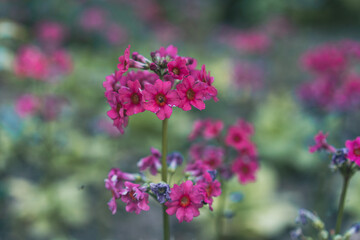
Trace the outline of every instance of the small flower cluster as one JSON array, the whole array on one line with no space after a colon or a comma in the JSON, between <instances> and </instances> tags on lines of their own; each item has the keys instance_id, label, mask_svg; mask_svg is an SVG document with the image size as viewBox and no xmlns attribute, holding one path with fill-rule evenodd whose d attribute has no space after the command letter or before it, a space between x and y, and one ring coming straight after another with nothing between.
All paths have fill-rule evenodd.
<instances>
[{"instance_id":1,"label":"small flower cluster","mask_svg":"<svg viewBox=\"0 0 360 240\"><path fill-rule=\"evenodd\" d=\"M166 212L170 215L175 215L180 222L184 221L189 222L200 214L199 209L208 204L211 211L212 209L213 197L218 197L221 193L220 182L215 179L215 172L211 171L206 171L201 175L195 177L187 175L187 180L177 184L172 187L168 184L162 182L158 183L151 183L142 172L149 170L150 174L157 175L161 170L161 164L160 162L161 154L156 148L151 148L151 155L141 159L138 163L140 174L123 173L120 169L115 168L110 171L106 180L105 178L105 187L112 192L112 197L108 203L110 211L115 214L117 210L116 200L121 199L126 205L126 211L138 214L142 211L147 211L150 209L149 205L149 196L151 196L161 204L165 204L167 208ZM170 173L174 175L175 169L183 163L183 158L181 154L177 152L173 152L167 156L167 163Z\"/></svg>"},{"instance_id":2,"label":"small flower cluster","mask_svg":"<svg viewBox=\"0 0 360 240\"><path fill-rule=\"evenodd\" d=\"M30 116L37 115L42 119L46 121L52 121L56 119L59 115L62 109L67 102L65 98L54 95L50 95L38 96L31 94L25 94L17 98L15 105L15 110L18 115L23 118Z\"/></svg>"},{"instance_id":3,"label":"small flower cluster","mask_svg":"<svg viewBox=\"0 0 360 240\"><path fill-rule=\"evenodd\" d=\"M354 72L354 64L358 64L360 59L360 43L352 40L346 40L335 43L328 43L310 50L303 54L300 60L304 69L309 72L314 80L310 82L305 83L300 87L299 92L300 98L308 104L318 106L325 110L332 110L336 109L343 110L349 110L360 105L360 76Z\"/></svg>"},{"instance_id":4,"label":"small flower cluster","mask_svg":"<svg viewBox=\"0 0 360 240\"><path fill-rule=\"evenodd\" d=\"M193 144L190 150L191 163L187 166L186 171L196 176L202 174L206 171L211 170L215 170L219 171L222 178L226 180L230 179L235 174L242 185L256 180L256 173L259 167L257 153L256 145L251 141L251 137L254 133L254 129L251 124L240 119L237 123L228 127L227 132L224 137L221 135L225 124L220 120L207 119L196 121L194 125L193 130L189 137L190 140L194 140L201 136L205 141ZM232 163L226 162L227 158L230 158L230 150L234 151L236 156ZM222 145L219 147L210 144L210 140L216 140L217 144Z\"/></svg>"},{"instance_id":5,"label":"small flower cluster","mask_svg":"<svg viewBox=\"0 0 360 240\"><path fill-rule=\"evenodd\" d=\"M353 140L347 140L345 143L345 147L337 149L331 145L328 144L326 139L329 134L325 134L320 130L317 135L314 137L315 141L315 145L309 147L309 153L313 153L317 151L325 150L327 152L332 155L332 161L331 165L333 168L340 169L341 172L344 167L351 167L352 170L358 170L360 166L360 136ZM356 163L355 167L353 163Z\"/></svg>"},{"instance_id":6,"label":"small flower cluster","mask_svg":"<svg viewBox=\"0 0 360 240\"><path fill-rule=\"evenodd\" d=\"M294 230L290 233L291 239L294 240L312 239L313 238L308 238L307 233L302 228L302 226L309 225L314 228L317 234L317 239L324 240L350 240L352 236L360 232L360 223L355 224L342 235L338 234L335 235L331 230L330 233L325 229L325 225L323 221L316 215L310 211L305 209L300 209L297 217L295 221L300 226Z\"/></svg>"},{"instance_id":7,"label":"small flower cluster","mask_svg":"<svg viewBox=\"0 0 360 240\"><path fill-rule=\"evenodd\" d=\"M214 80L206 70L205 65L199 70L195 69L197 64L195 59L188 57L182 57L177 55L177 48L171 45L166 48L162 47L158 50L151 53L151 61L135 51L130 58L130 44L122 56L119 57L118 69L113 74L109 75L103 83L105 90L105 96L111 108L108 112L108 116L112 119L115 125L121 133L124 133L124 129L127 125L129 116L146 111L154 112L161 121L170 117L174 107L178 107L188 112L193 107L201 110L205 109L205 100L213 99L218 102L216 88L212 85ZM128 71L130 67L139 69L139 71Z\"/></svg>"}]
</instances>

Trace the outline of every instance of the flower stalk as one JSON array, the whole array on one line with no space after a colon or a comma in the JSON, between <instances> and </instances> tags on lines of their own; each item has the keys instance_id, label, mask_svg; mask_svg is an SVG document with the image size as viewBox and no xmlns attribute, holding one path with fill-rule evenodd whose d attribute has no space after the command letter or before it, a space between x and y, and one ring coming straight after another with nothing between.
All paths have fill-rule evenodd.
<instances>
[{"instance_id":1,"label":"flower stalk","mask_svg":"<svg viewBox=\"0 0 360 240\"><path fill-rule=\"evenodd\" d=\"M161 173L161 178L163 182L167 183L167 164L166 160L167 152L167 134L168 122L168 118L165 118L162 122L162 153L161 166L162 164ZM167 213L166 212L166 207L167 206L163 205L163 239L165 240L169 240L170 238L170 234L169 217Z\"/></svg>"},{"instance_id":2,"label":"flower stalk","mask_svg":"<svg viewBox=\"0 0 360 240\"><path fill-rule=\"evenodd\" d=\"M347 190L348 188L350 178L350 174L347 174L343 175L343 179L344 178L342 190L340 198L339 206L338 210L338 214L336 223L335 234L339 234L341 229L342 220L343 216L345 202Z\"/></svg>"}]
</instances>

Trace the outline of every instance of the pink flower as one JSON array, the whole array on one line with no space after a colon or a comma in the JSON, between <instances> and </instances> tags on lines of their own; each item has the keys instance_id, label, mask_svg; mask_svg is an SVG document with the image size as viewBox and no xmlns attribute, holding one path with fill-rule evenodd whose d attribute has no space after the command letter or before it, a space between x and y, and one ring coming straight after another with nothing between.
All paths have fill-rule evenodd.
<instances>
[{"instance_id":1,"label":"pink flower","mask_svg":"<svg viewBox=\"0 0 360 240\"><path fill-rule=\"evenodd\" d=\"M108 174L108 178L104 180L105 184L105 188L111 191L113 196L117 199L120 198L120 194L119 192L124 186L124 182L127 181L133 181L136 179L134 175L129 173L122 172L120 169L116 168L112 168L109 172Z\"/></svg>"},{"instance_id":2,"label":"pink flower","mask_svg":"<svg viewBox=\"0 0 360 240\"><path fill-rule=\"evenodd\" d=\"M128 117L126 114L119 94L115 92L113 92L109 94L108 93L107 98L109 103L111 107L111 108L107 113L107 114L113 121L114 126L116 126L122 135L124 132L124 127L126 127L128 123Z\"/></svg>"},{"instance_id":3,"label":"pink flower","mask_svg":"<svg viewBox=\"0 0 360 240\"><path fill-rule=\"evenodd\" d=\"M220 120L208 120L205 125L205 130L204 128L203 134L204 138L208 140L216 138L220 136L221 132L223 129L224 125L222 121Z\"/></svg>"},{"instance_id":4,"label":"pink flower","mask_svg":"<svg viewBox=\"0 0 360 240\"><path fill-rule=\"evenodd\" d=\"M119 45L124 43L127 41L128 37L127 31L121 26L115 23L111 23L107 29L106 30L105 35L109 43L113 45Z\"/></svg>"},{"instance_id":5,"label":"pink flower","mask_svg":"<svg viewBox=\"0 0 360 240\"><path fill-rule=\"evenodd\" d=\"M236 127L237 126L240 128L245 132L250 135L253 135L255 131L253 126L252 124L247 122L242 119L238 119L236 123Z\"/></svg>"},{"instance_id":6,"label":"pink flower","mask_svg":"<svg viewBox=\"0 0 360 240\"><path fill-rule=\"evenodd\" d=\"M117 212L117 205L115 197L112 197L108 203L107 202L109 209L113 215Z\"/></svg>"},{"instance_id":7,"label":"pink flower","mask_svg":"<svg viewBox=\"0 0 360 240\"><path fill-rule=\"evenodd\" d=\"M256 161L249 159L244 159L240 157L236 159L235 159L231 167L232 172L238 176L238 180L241 184L245 184L249 182L253 182L257 179L255 175L258 169L258 164Z\"/></svg>"},{"instance_id":8,"label":"pink flower","mask_svg":"<svg viewBox=\"0 0 360 240\"><path fill-rule=\"evenodd\" d=\"M86 9L81 15L80 18L80 23L81 27L88 31L97 31L99 30L105 25L106 21L106 14L104 10L100 8L94 7Z\"/></svg>"},{"instance_id":9,"label":"pink flower","mask_svg":"<svg viewBox=\"0 0 360 240\"><path fill-rule=\"evenodd\" d=\"M327 133L325 134L324 135L322 131L319 131L317 135L316 134L314 138L316 143L314 146L310 146L309 148L309 152L312 153L313 153L320 150L324 150L328 151L332 153L335 153L336 151L336 149L332 146L327 143L326 139L328 135Z\"/></svg>"},{"instance_id":10,"label":"pink flower","mask_svg":"<svg viewBox=\"0 0 360 240\"><path fill-rule=\"evenodd\" d=\"M140 170L140 171L144 171L149 168L151 174L155 176L161 168L161 164L160 161L161 155L160 151L152 147L151 148L151 155L143 158L139 160L138 164L137 164Z\"/></svg>"},{"instance_id":11,"label":"pink flower","mask_svg":"<svg viewBox=\"0 0 360 240\"><path fill-rule=\"evenodd\" d=\"M67 51L63 50L55 50L50 57L50 61L51 63L50 67L50 71L49 75L52 77L57 76L68 74L72 71L73 67L73 64L72 59L70 55Z\"/></svg>"},{"instance_id":12,"label":"pink flower","mask_svg":"<svg viewBox=\"0 0 360 240\"><path fill-rule=\"evenodd\" d=\"M205 146L201 144L194 144L190 147L189 154L191 159L196 160L201 159L202 157L202 155L205 149Z\"/></svg>"},{"instance_id":13,"label":"pink flower","mask_svg":"<svg viewBox=\"0 0 360 240\"><path fill-rule=\"evenodd\" d=\"M148 204L149 202L149 194L145 192L147 190L146 189L142 187L141 188L139 184L135 184L130 182L125 182L125 188L124 188L120 190L121 199L125 204L126 202L126 211L129 212L134 212L138 215L142 210L147 212L150 208Z\"/></svg>"},{"instance_id":14,"label":"pink flower","mask_svg":"<svg viewBox=\"0 0 360 240\"><path fill-rule=\"evenodd\" d=\"M245 141L241 148L237 149L240 156L247 156L254 159L255 158L257 157L257 150L256 145L252 142L248 140L249 141Z\"/></svg>"},{"instance_id":15,"label":"pink flower","mask_svg":"<svg viewBox=\"0 0 360 240\"><path fill-rule=\"evenodd\" d=\"M172 45L170 45L165 49L164 47L160 47L160 48L157 52L161 55L159 56L164 58L168 56L173 59L175 59L177 56L177 52L178 52L177 48Z\"/></svg>"},{"instance_id":16,"label":"pink flower","mask_svg":"<svg viewBox=\"0 0 360 240\"><path fill-rule=\"evenodd\" d=\"M204 97L207 101L208 100L212 98L216 102L218 101L217 94L217 89L211 84L214 82L214 78L211 76L209 71L207 74L205 65L203 65L200 71L197 71L197 80L198 80L207 84L208 85L206 90L205 91Z\"/></svg>"},{"instance_id":17,"label":"pink flower","mask_svg":"<svg viewBox=\"0 0 360 240\"><path fill-rule=\"evenodd\" d=\"M161 120L163 120L170 117L172 113L172 106L178 106L180 102L177 94L175 90L171 90L171 82L164 82L159 79L157 79L154 85L150 84L145 84L145 89L143 93L145 100L148 100L144 104L144 108L149 111L156 113L157 117Z\"/></svg>"},{"instance_id":18,"label":"pink flower","mask_svg":"<svg viewBox=\"0 0 360 240\"><path fill-rule=\"evenodd\" d=\"M20 96L16 101L15 106L15 110L18 115L23 118L34 114L38 109L40 105L40 103L39 98L33 95L29 94L27 94Z\"/></svg>"},{"instance_id":19,"label":"pink flower","mask_svg":"<svg viewBox=\"0 0 360 240\"><path fill-rule=\"evenodd\" d=\"M205 91L207 87L204 83L197 81L196 83L195 80L192 76L186 76L181 83L176 86L177 92L182 103L178 106L181 108L185 111L187 111L191 110L191 105L195 107L200 110L206 109L205 108L205 103L203 102L204 96Z\"/></svg>"},{"instance_id":20,"label":"pink flower","mask_svg":"<svg viewBox=\"0 0 360 240\"><path fill-rule=\"evenodd\" d=\"M119 89L126 84L125 80L128 78L124 77L123 78L121 71L116 71L113 74L106 76L104 83L103 81L103 86L105 89L105 96L107 96L108 92L118 92Z\"/></svg>"},{"instance_id":21,"label":"pink flower","mask_svg":"<svg viewBox=\"0 0 360 240\"><path fill-rule=\"evenodd\" d=\"M207 171L205 175L204 173L204 178L197 182L198 187L199 185L199 190L202 194L204 198L204 202L208 204L209 204L209 208L212 212L213 210L212 205L213 201L213 197L217 197L221 195L221 185L219 181L215 180L213 181L210 174Z\"/></svg>"},{"instance_id":22,"label":"pink flower","mask_svg":"<svg viewBox=\"0 0 360 240\"><path fill-rule=\"evenodd\" d=\"M168 207L166 211L170 216L175 214L180 223L184 221L188 222L192 221L194 217L201 215L199 210L203 205L202 203L203 199L203 195L199 191L199 186L193 186L193 181L187 180L180 185L174 184L174 186L171 190L170 197L172 199L164 204Z\"/></svg>"},{"instance_id":23,"label":"pink flower","mask_svg":"<svg viewBox=\"0 0 360 240\"><path fill-rule=\"evenodd\" d=\"M176 57L175 60L172 61L167 64L168 68L168 71L173 78L182 80L184 77L185 76L189 74L189 71L186 65L187 62L185 58L180 57Z\"/></svg>"},{"instance_id":24,"label":"pink flower","mask_svg":"<svg viewBox=\"0 0 360 240\"><path fill-rule=\"evenodd\" d=\"M23 46L18 52L15 58L14 65L14 70L15 74L19 77L23 77L32 78L39 80L45 80L48 75L48 69L49 65L48 60L44 53L38 48L34 46Z\"/></svg>"},{"instance_id":25,"label":"pink flower","mask_svg":"<svg viewBox=\"0 0 360 240\"><path fill-rule=\"evenodd\" d=\"M123 55L119 57L119 62L118 66L117 66L119 70L122 73L124 73L129 70L128 69L130 64L130 44L125 50Z\"/></svg>"},{"instance_id":26,"label":"pink flower","mask_svg":"<svg viewBox=\"0 0 360 240\"><path fill-rule=\"evenodd\" d=\"M222 147L208 146L203 150L201 158L203 161L210 169L214 170L220 166L222 164L224 156L224 150Z\"/></svg>"},{"instance_id":27,"label":"pink flower","mask_svg":"<svg viewBox=\"0 0 360 240\"><path fill-rule=\"evenodd\" d=\"M49 22L44 22L40 23L37 27L37 36L41 42L42 41L45 44L49 45L58 46L62 43L65 37L65 29L63 25L59 23L55 22L47 21Z\"/></svg>"},{"instance_id":28,"label":"pink flower","mask_svg":"<svg viewBox=\"0 0 360 240\"><path fill-rule=\"evenodd\" d=\"M205 174L208 170L212 170L204 161L200 160L196 160L195 162L191 163L186 166L185 171L186 172L193 176L197 178L200 177Z\"/></svg>"},{"instance_id":29,"label":"pink flower","mask_svg":"<svg viewBox=\"0 0 360 240\"><path fill-rule=\"evenodd\" d=\"M239 149L239 150L243 148L244 144L246 144L248 140L249 133L244 130L245 129L240 128L237 126L230 126L228 130L228 132L225 138L225 143L229 146L231 146L235 148L235 149Z\"/></svg>"},{"instance_id":30,"label":"pink flower","mask_svg":"<svg viewBox=\"0 0 360 240\"><path fill-rule=\"evenodd\" d=\"M191 141L196 139L197 137L201 135L203 131L206 126L207 122L206 120L196 120L194 123L192 132L190 133L189 137L188 137Z\"/></svg>"},{"instance_id":31,"label":"pink flower","mask_svg":"<svg viewBox=\"0 0 360 240\"><path fill-rule=\"evenodd\" d=\"M128 81L127 84L128 87L124 87L124 86L118 91L124 104L125 105L123 105L126 110L126 113L128 116L146 111L145 110L143 106L143 96L141 92L140 91L141 86L138 80L134 81Z\"/></svg>"},{"instance_id":32,"label":"pink flower","mask_svg":"<svg viewBox=\"0 0 360 240\"><path fill-rule=\"evenodd\" d=\"M356 164L360 166L360 137L358 137L354 140L347 140L345 143L346 148L348 149L348 153L347 156L349 160L354 161L355 161Z\"/></svg>"}]
</instances>

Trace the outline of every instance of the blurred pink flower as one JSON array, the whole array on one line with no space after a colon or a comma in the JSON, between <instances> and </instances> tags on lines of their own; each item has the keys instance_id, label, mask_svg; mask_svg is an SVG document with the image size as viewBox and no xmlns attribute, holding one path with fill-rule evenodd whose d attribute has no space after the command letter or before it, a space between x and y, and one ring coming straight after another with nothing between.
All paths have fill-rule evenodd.
<instances>
[{"instance_id":1,"label":"blurred pink flower","mask_svg":"<svg viewBox=\"0 0 360 240\"><path fill-rule=\"evenodd\" d=\"M80 16L79 22L81 27L85 30L88 31L99 31L105 26L106 20L106 12L102 9L98 7L93 7L91 8L85 9Z\"/></svg>"},{"instance_id":2,"label":"blurred pink flower","mask_svg":"<svg viewBox=\"0 0 360 240\"><path fill-rule=\"evenodd\" d=\"M246 31L240 32L234 36L234 38L230 40L233 47L238 50L247 53L262 53L266 52L269 48L271 44L271 40L265 33L258 31L253 30L249 31Z\"/></svg>"},{"instance_id":3,"label":"blurred pink flower","mask_svg":"<svg viewBox=\"0 0 360 240\"><path fill-rule=\"evenodd\" d=\"M120 45L124 43L128 40L128 34L125 28L115 23L110 23L108 28L106 30L105 34L106 38L110 44L115 45Z\"/></svg>"},{"instance_id":4,"label":"blurred pink flower","mask_svg":"<svg viewBox=\"0 0 360 240\"><path fill-rule=\"evenodd\" d=\"M244 89L244 91L253 90L258 90L263 84L264 78L264 74L263 69L262 69L258 66L255 64L248 62L236 62L234 66L233 79L236 86L240 89Z\"/></svg>"},{"instance_id":5,"label":"blurred pink flower","mask_svg":"<svg viewBox=\"0 0 360 240\"><path fill-rule=\"evenodd\" d=\"M325 134L324 135L322 131L320 131L315 135L314 139L315 141L315 145L309 147L309 152L312 153L313 153L320 150L325 150L330 152L331 153L335 153L336 151L336 149L332 146L327 143L326 139L328 135L327 133Z\"/></svg>"},{"instance_id":6,"label":"blurred pink flower","mask_svg":"<svg viewBox=\"0 0 360 240\"><path fill-rule=\"evenodd\" d=\"M47 22L42 22L38 24L37 29L37 36L40 41L47 46L56 47L62 44L62 43L65 38L66 32L64 26L60 23L56 22L46 21Z\"/></svg>"},{"instance_id":7,"label":"blurred pink flower","mask_svg":"<svg viewBox=\"0 0 360 240\"><path fill-rule=\"evenodd\" d=\"M256 175L255 175L258 169L258 165L257 161L251 159L239 157L240 158L235 159L233 163L231 168L232 172L238 176L238 180L241 184L245 184L249 182L254 182L256 179Z\"/></svg>"},{"instance_id":8,"label":"blurred pink flower","mask_svg":"<svg viewBox=\"0 0 360 240\"><path fill-rule=\"evenodd\" d=\"M213 180L208 172L207 171L204 175L204 178L198 181L197 184L199 187L199 192L203 194L204 202L208 204L209 204L209 208L212 212L213 210L212 205L213 201L213 197L217 197L221 195L221 185L219 181L215 180Z\"/></svg>"},{"instance_id":9,"label":"blurred pink flower","mask_svg":"<svg viewBox=\"0 0 360 240\"><path fill-rule=\"evenodd\" d=\"M130 182L125 182L124 184L124 188L120 190L121 199L125 204L126 202L126 211L129 212L134 212L138 214L142 211L146 211L150 210L150 208L148 204L149 202L149 194L144 191L147 189L140 187L140 185L139 184L135 184Z\"/></svg>"},{"instance_id":10,"label":"blurred pink flower","mask_svg":"<svg viewBox=\"0 0 360 240\"><path fill-rule=\"evenodd\" d=\"M18 115L23 118L34 114L39 110L40 102L39 98L38 97L31 94L27 94L20 96L16 101L15 106L15 110Z\"/></svg>"},{"instance_id":11,"label":"blurred pink flower","mask_svg":"<svg viewBox=\"0 0 360 240\"><path fill-rule=\"evenodd\" d=\"M159 150L152 147L151 148L151 155L143 158L141 159L140 160L137 165L138 166L140 171L144 171L147 169L149 169L150 173L155 176L161 168L160 157L161 159L161 154Z\"/></svg>"}]
</instances>

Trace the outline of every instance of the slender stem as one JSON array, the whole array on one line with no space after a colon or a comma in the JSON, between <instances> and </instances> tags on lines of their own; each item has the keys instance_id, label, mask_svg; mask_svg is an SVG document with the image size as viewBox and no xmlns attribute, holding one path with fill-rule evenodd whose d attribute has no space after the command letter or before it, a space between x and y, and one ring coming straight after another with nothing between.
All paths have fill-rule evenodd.
<instances>
[{"instance_id":1,"label":"slender stem","mask_svg":"<svg viewBox=\"0 0 360 240\"><path fill-rule=\"evenodd\" d=\"M339 204L337 220L336 222L335 235L338 234L339 234L341 227L343 215L344 208L346 195L347 190L350 178L349 174L345 174L343 175L344 179L341 195Z\"/></svg>"},{"instance_id":2,"label":"slender stem","mask_svg":"<svg viewBox=\"0 0 360 240\"><path fill-rule=\"evenodd\" d=\"M226 189L225 182L221 179L220 179L222 190L222 192L219 201L219 208L217 212L215 223L215 226L217 238L219 240L221 240L223 236L224 226L224 211L226 202L226 198L227 194L226 193Z\"/></svg>"},{"instance_id":3,"label":"slender stem","mask_svg":"<svg viewBox=\"0 0 360 240\"><path fill-rule=\"evenodd\" d=\"M167 165L166 161L167 151L167 134L168 120L169 119L165 118L162 123L162 157L161 161L162 167L161 174L161 178L163 182L167 183ZM170 240L170 234L169 217L167 213L166 212L166 207L167 206L163 205L163 232L164 240Z\"/></svg>"}]
</instances>

